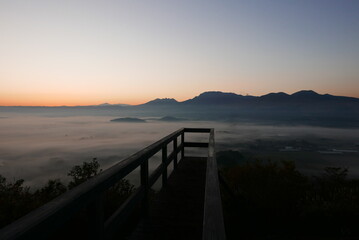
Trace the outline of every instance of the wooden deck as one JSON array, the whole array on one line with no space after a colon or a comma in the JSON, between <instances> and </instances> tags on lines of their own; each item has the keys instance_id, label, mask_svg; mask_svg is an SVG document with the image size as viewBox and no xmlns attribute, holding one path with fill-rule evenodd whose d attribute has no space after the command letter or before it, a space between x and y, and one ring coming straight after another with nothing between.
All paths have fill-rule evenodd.
<instances>
[{"instance_id":1,"label":"wooden deck","mask_svg":"<svg viewBox=\"0 0 359 240\"><path fill-rule=\"evenodd\" d=\"M178 167L168 179L167 186L159 191L150 202L149 213L147 217L142 220L130 238L131 240L148 239L202 239L203 223L205 185L206 169L206 164L207 158L202 158L188 157L179 162Z\"/></svg>"},{"instance_id":2,"label":"wooden deck","mask_svg":"<svg viewBox=\"0 0 359 240\"><path fill-rule=\"evenodd\" d=\"M226 239L223 218L221 197L219 188L218 173L215 155L214 128L182 128L161 139L118 163L89 180L72 189L0 230L0 239L8 240L29 239L49 239L78 214L86 208L89 215L86 224L86 234L92 239L111 239L126 238L132 227L126 227L126 221L139 210L141 216L145 216L138 225L130 224L132 220L127 223L132 226L138 226L128 238L133 239L185 239L222 240ZM105 219L104 210L104 196L107 191L130 173L139 168L140 170L140 185L113 214ZM203 158L185 156L186 148L208 148L208 155ZM209 134L208 142L195 142L185 141L186 133L194 133ZM149 159L159 152L161 153L162 159L161 164L149 174ZM152 196L150 189L157 181L161 181L163 186L160 192ZM168 177L168 166L173 163L174 169L173 174ZM172 145L172 151L168 154L168 145Z\"/></svg>"}]
</instances>

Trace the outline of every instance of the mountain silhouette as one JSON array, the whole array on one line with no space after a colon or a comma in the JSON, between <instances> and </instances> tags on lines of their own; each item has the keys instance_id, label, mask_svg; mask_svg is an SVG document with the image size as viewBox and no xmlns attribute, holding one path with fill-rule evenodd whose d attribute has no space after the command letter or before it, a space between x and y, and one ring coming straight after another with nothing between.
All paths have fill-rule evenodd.
<instances>
[{"instance_id":1,"label":"mountain silhouette","mask_svg":"<svg viewBox=\"0 0 359 240\"><path fill-rule=\"evenodd\" d=\"M278 92L280 93L271 93L264 95L260 97L263 101L281 101L288 100L291 96L283 92Z\"/></svg>"},{"instance_id":2,"label":"mountain silhouette","mask_svg":"<svg viewBox=\"0 0 359 240\"><path fill-rule=\"evenodd\" d=\"M174 99L172 98L157 98L157 99L150 101L144 104L140 104L143 105L164 105L175 104L179 103Z\"/></svg>"},{"instance_id":3,"label":"mountain silhouette","mask_svg":"<svg viewBox=\"0 0 359 240\"><path fill-rule=\"evenodd\" d=\"M245 96L233 93L229 93L217 91L211 91L202 93L194 98L179 102L172 98L156 99L141 105L170 105L174 104L193 105L246 105L254 105L258 104L263 105L271 105L276 104L283 105L314 104L319 103L323 104L328 103L328 104L345 103L359 103L359 99L357 98L340 96L336 96L328 94L319 94L314 91L310 90L301 90L290 95L284 92L272 93L260 96L253 96L247 95Z\"/></svg>"},{"instance_id":4,"label":"mountain silhouette","mask_svg":"<svg viewBox=\"0 0 359 240\"><path fill-rule=\"evenodd\" d=\"M133 107L138 111L145 112L154 116L158 114L175 115L186 119L205 120L226 121L235 122L242 121L254 123L275 124L286 124L309 125L336 127L359 127L359 98L336 96L328 94L319 94L311 90L302 90L292 94L288 94L283 92L271 93L260 96L245 96L233 93L228 93L216 91L206 92L202 93L194 98L179 102L173 99L157 99L142 105Z\"/></svg>"},{"instance_id":5,"label":"mountain silhouette","mask_svg":"<svg viewBox=\"0 0 359 240\"><path fill-rule=\"evenodd\" d=\"M294 93L290 96L303 97L317 97L321 95L312 90L302 90L300 91L299 91L295 93Z\"/></svg>"},{"instance_id":6,"label":"mountain silhouette","mask_svg":"<svg viewBox=\"0 0 359 240\"><path fill-rule=\"evenodd\" d=\"M216 91L212 91L208 92L205 92L191 99L187 100L181 103L188 104L214 104L219 105L228 104L232 105L238 103L249 100L249 99L253 99L256 97L250 96L246 96L240 95L233 93L228 93Z\"/></svg>"},{"instance_id":7,"label":"mountain silhouette","mask_svg":"<svg viewBox=\"0 0 359 240\"><path fill-rule=\"evenodd\" d=\"M329 127L359 127L359 98L340 96L336 96L328 94L319 94L311 90L302 90L292 94L288 94L283 92L271 93L260 96L241 95L233 93L228 93L216 91L204 92L193 98L179 102L172 98L158 98L143 104L137 105L130 105L104 104L100 105L67 107L68 106L54 107L0 107L1 112L10 112L33 113L58 116L90 115L103 116L101 115L121 116L125 115L140 118L154 117L158 119L164 116L176 116L177 119L171 118L164 118L159 121L190 120L195 120L237 122L244 122L266 124L270 124L311 125ZM131 119L117 119L117 121L131 121Z\"/></svg>"}]
</instances>

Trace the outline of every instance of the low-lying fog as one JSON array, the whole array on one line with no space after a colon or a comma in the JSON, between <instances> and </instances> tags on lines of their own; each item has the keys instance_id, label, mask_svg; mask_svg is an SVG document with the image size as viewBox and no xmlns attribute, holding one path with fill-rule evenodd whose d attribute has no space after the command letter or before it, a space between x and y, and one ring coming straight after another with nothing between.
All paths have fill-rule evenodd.
<instances>
[{"instance_id":1,"label":"low-lying fog","mask_svg":"<svg viewBox=\"0 0 359 240\"><path fill-rule=\"evenodd\" d=\"M15 114L0 114L0 174L11 180L22 178L26 180L26 185L35 186L42 185L49 179L60 178L66 180L66 174L72 166L96 158L101 163L101 168L105 169L119 161L176 130L183 127L205 127L216 128L216 150L240 149L243 143L260 139L284 140L289 139L311 139L316 138L337 140L354 146L359 140L359 129L341 129L299 126L295 127L281 126L272 126L211 122L193 122L189 121L179 122L164 122L149 120L145 123L131 123L109 122L114 116L88 116L50 117ZM354 159L344 161L315 162L311 165L307 163L303 166L298 162L299 169L304 171L313 168L319 168L329 166L336 166L349 167L349 172L354 176L359 176L359 159ZM205 137L191 135L192 139Z\"/></svg>"}]
</instances>

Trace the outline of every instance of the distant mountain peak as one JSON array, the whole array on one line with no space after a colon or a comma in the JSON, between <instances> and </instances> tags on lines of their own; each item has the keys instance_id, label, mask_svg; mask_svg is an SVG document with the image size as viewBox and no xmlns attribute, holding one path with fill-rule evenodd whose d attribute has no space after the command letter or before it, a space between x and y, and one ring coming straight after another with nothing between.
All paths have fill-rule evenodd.
<instances>
[{"instance_id":1,"label":"distant mountain peak","mask_svg":"<svg viewBox=\"0 0 359 240\"><path fill-rule=\"evenodd\" d=\"M284 92L280 92L276 93L277 95L288 96L288 94Z\"/></svg>"},{"instance_id":2,"label":"distant mountain peak","mask_svg":"<svg viewBox=\"0 0 359 240\"><path fill-rule=\"evenodd\" d=\"M177 100L176 100L173 98L155 98L157 99L148 102L145 104L169 104L178 103Z\"/></svg>"},{"instance_id":3,"label":"distant mountain peak","mask_svg":"<svg viewBox=\"0 0 359 240\"><path fill-rule=\"evenodd\" d=\"M103 103L104 104L95 105L91 105L89 106L98 107L122 107L131 106L127 104L117 104Z\"/></svg>"},{"instance_id":4,"label":"distant mountain peak","mask_svg":"<svg viewBox=\"0 0 359 240\"><path fill-rule=\"evenodd\" d=\"M279 92L275 93L269 93L261 96L261 97L270 96L290 96L286 93L282 92Z\"/></svg>"},{"instance_id":5,"label":"distant mountain peak","mask_svg":"<svg viewBox=\"0 0 359 240\"><path fill-rule=\"evenodd\" d=\"M184 101L184 103L189 104L193 103L194 104L212 104L210 105L219 104L223 104L221 105L230 104L235 104L239 102L239 101L246 100L250 98L253 98L253 96L244 96L233 93L228 92L212 91L206 91L208 92L204 92L197 96L191 99Z\"/></svg>"},{"instance_id":6,"label":"distant mountain peak","mask_svg":"<svg viewBox=\"0 0 359 240\"><path fill-rule=\"evenodd\" d=\"M186 100L182 102L179 102L172 98L158 98L141 105L152 106L170 106L174 105L176 106L189 105L193 104L196 105L219 106L217 105L228 106L247 106L259 103L261 106L266 105L276 105L281 106L290 104L298 106L298 104L319 103L323 104L328 101L342 101L359 101L359 99L352 98L346 97L335 96L327 94L322 95L312 90L302 90L292 94L288 94L284 92L276 92L267 94L261 96L241 95L234 93L229 92L213 91L207 91L200 94L191 99Z\"/></svg>"},{"instance_id":7,"label":"distant mountain peak","mask_svg":"<svg viewBox=\"0 0 359 240\"><path fill-rule=\"evenodd\" d=\"M202 93L197 97L206 97L221 96L238 96L238 94L233 93L229 92L213 91L207 91Z\"/></svg>"},{"instance_id":8,"label":"distant mountain peak","mask_svg":"<svg viewBox=\"0 0 359 240\"><path fill-rule=\"evenodd\" d=\"M297 92L296 92L291 95L294 96L316 96L321 95L316 92L312 90L302 90Z\"/></svg>"},{"instance_id":9,"label":"distant mountain peak","mask_svg":"<svg viewBox=\"0 0 359 240\"><path fill-rule=\"evenodd\" d=\"M266 101L268 100L271 101L284 101L290 97L291 96L286 93L282 92L277 92L279 93L271 93L264 95L260 96L259 98Z\"/></svg>"}]
</instances>

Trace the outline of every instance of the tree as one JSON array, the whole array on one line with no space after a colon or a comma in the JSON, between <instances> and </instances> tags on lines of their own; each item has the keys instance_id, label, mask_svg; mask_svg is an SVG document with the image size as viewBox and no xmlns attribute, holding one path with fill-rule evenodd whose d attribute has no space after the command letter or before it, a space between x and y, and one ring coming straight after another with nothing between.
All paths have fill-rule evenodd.
<instances>
[{"instance_id":1,"label":"tree","mask_svg":"<svg viewBox=\"0 0 359 240\"><path fill-rule=\"evenodd\" d=\"M77 165L72 168L68 173L67 175L72 177L72 182L71 180L67 188L71 189L78 185L95 176L99 174L102 170L103 169L99 169L100 165L95 157L91 162L83 162L82 166Z\"/></svg>"},{"instance_id":2,"label":"tree","mask_svg":"<svg viewBox=\"0 0 359 240\"><path fill-rule=\"evenodd\" d=\"M34 196L34 200L38 202L40 206L45 203L51 200L67 191L67 187L58 179L50 179L52 180L48 180L47 184L43 187L42 188L35 191Z\"/></svg>"}]
</instances>

